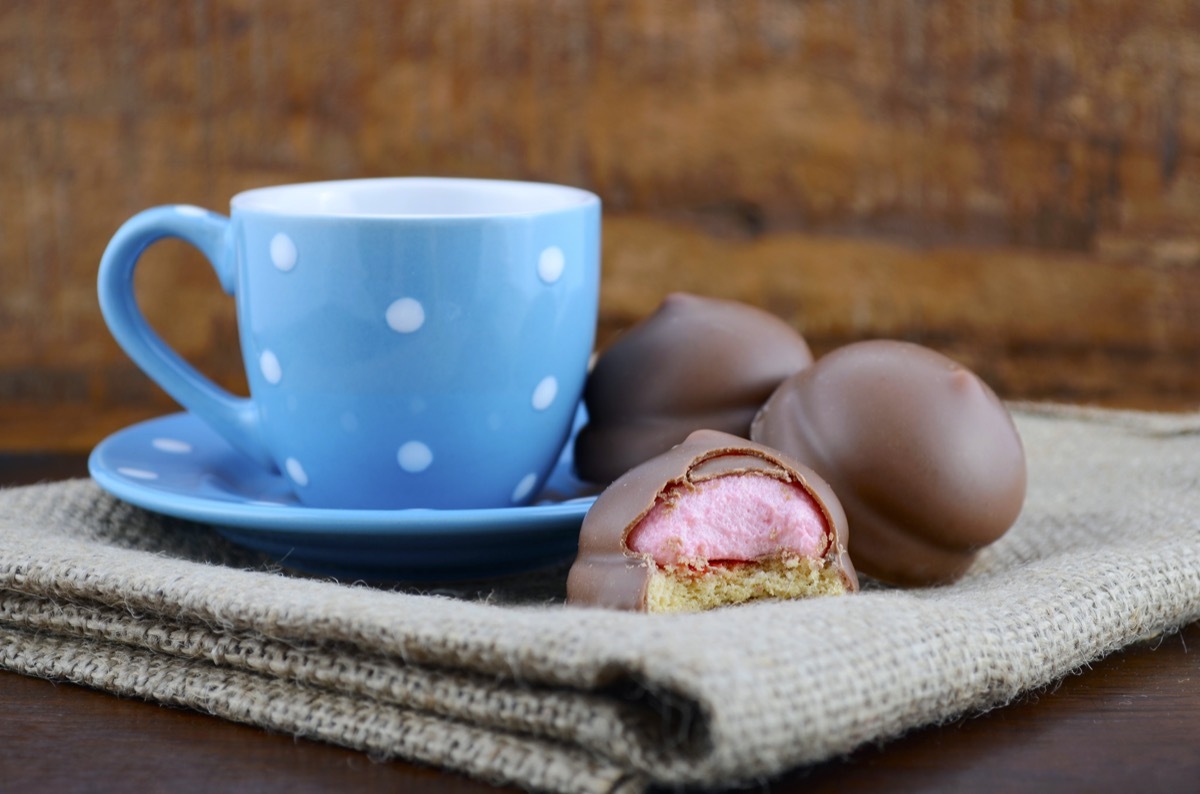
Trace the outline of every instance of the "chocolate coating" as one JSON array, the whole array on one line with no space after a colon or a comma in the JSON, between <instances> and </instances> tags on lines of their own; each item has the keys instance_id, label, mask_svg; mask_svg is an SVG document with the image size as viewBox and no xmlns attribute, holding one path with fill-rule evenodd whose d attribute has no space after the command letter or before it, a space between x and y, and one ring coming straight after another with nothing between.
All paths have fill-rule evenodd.
<instances>
[{"instance_id":1,"label":"chocolate coating","mask_svg":"<svg viewBox=\"0 0 1200 794\"><path fill-rule=\"evenodd\" d=\"M574 461L580 478L607 484L635 466L683 441L693 430L708 428L748 437L750 423L763 402L784 379L812 363L813 357L804 339L787 323L766 311L738 302L677 293L668 296L654 313L621 335L600 355L589 377L583 395L590 420L577 436Z\"/></svg>"},{"instance_id":2,"label":"chocolate coating","mask_svg":"<svg viewBox=\"0 0 1200 794\"><path fill-rule=\"evenodd\" d=\"M980 548L998 539L1015 522L1022 508L1026 487L1026 463L1021 439L1009 413L991 389L971 371L933 350L907 342L879 340L857 343L835 350L782 384L761 409L751 428L752 439L779 449L814 469L833 487L845 509L854 532L849 549L860 572L885 581L906 586L948 583L964 574Z\"/></svg>"},{"instance_id":3,"label":"chocolate coating","mask_svg":"<svg viewBox=\"0 0 1200 794\"><path fill-rule=\"evenodd\" d=\"M829 531L824 564L836 566L849 591L858 590L858 577L847 553L848 528L845 513L829 485L809 469L777 451L733 435L711 430L699 430L689 435L684 442L625 473L609 486L598 498L585 517L580 535L578 556L569 573L567 585L567 603L631 610L645 610L648 586L657 566L652 558L628 549L627 537L655 505L660 496L676 487L700 483L717 477L751 473L772 477L802 487L819 507Z\"/></svg>"}]
</instances>

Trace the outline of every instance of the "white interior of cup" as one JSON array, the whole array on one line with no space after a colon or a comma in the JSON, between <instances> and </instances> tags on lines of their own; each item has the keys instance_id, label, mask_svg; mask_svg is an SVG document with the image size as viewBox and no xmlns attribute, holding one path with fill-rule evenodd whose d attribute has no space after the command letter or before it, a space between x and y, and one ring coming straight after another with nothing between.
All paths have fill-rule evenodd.
<instances>
[{"instance_id":1,"label":"white interior of cup","mask_svg":"<svg viewBox=\"0 0 1200 794\"><path fill-rule=\"evenodd\" d=\"M286 185L249 190L236 195L231 202L233 209L291 215L366 217L473 217L534 214L557 211L598 202L596 195L577 188L543 183L496 180L421 177L350 180Z\"/></svg>"}]
</instances>

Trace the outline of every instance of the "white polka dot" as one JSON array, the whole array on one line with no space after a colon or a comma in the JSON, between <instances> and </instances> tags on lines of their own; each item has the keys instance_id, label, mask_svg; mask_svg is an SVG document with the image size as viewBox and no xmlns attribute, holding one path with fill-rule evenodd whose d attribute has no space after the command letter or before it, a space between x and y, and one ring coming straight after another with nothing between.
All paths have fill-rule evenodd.
<instances>
[{"instance_id":1,"label":"white polka dot","mask_svg":"<svg viewBox=\"0 0 1200 794\"><path fill-rule=\"evenodd\" d=\"M358 431L359 427L359 421L357 416L352 412L344 412L340 418L340 424L344 431L348 433L353 433Z\"/></svg>"},{"instance_id":2,"label":"white polka dot","mask_svg":"<svg viewBox=\"0 0 1200 794\"><path fill-rule=\"evenodd\" d=\"M309 481L308 477L304 469L298 460L289 457L285 461L285 466L288 476L299 486L307 486Z\"/></svg>"},{"instance_id":3,"label":"white polka dot","mask_svg":"<svg viewBox=\"0 0 1200 794\"><path fill-rule=\"evenodd\" d=\"M386 322L394 330L401 333L410 333L416 331L425 323L425 312L421 303L414 299L405 297L398 299L390 304L386 311Z\"/></svg>"},{"instance_id":4,"label":"white polka dot","mask_svg":"<svg viewBox=\"0 0 1200 794\"><path fill-rule=\"evenodd\" d=\"M288 272L295 267L298 255L296 246L290 237L283 233L278 233L270 240L270 254L271 260L275 267L281 271Z\"/></svg>"},{"instance_id":5,"label":"white polka dot","mask_svg":"<svg viewBox=\"0 0 1200 794\"><path fill-rule=\"evenodd\" d=\"M551 246L542 251L538 264L538 276L549 285L557 282L563 273L565 263L563 251L556 246Z\"/></svg>"},{"instance_id":6,"label":"white polka dot","mask_svg":"<svg viewBox=\"0 0 1200 794\"><path fill-rule=\"evenodd\" d=\"M556 378L552 376L547 376L540 381L534 391L532 397L532 405L535 410L544 410L552 404L557 394L558 386Z\"/></svg>"},{"instance_id":7,"label":"white polka dot","mask_svg":"<svg viewBox=\"0 0 1200 794\"><path fill-rule=\"evenodd\" d=\"M155 472L143 469L131 467L118 467L117 472L127 477L140 480L157 480L159 475Z\"/></svg>"},{"instance_id":8,"label":"white polka dot","mask_svg":"<svg viewBox=\"0 0 1200 794\"><path fill-rule=\"evenodd\" d=\"M192 452L193 448L191 444L183 441L171 438L156 438L151 442L153 447L163 452L174 454L187 454Z\"/></svg>"},{"instance_id":9,"label":"white polka dot","mask_svg":"<svg viewBox=\"0 0 1200 794\"><path fill-rule=\"evenodd\" d=\"M433 457L430 447L419 441L408 441L399 448L397 458L401 468L411 473L417 473L423 471L431 465Z\"/></svg>"},{"instance_id":10,"label":"white polka dot","mask_svg":"<svg viewBox=\"0 0 1200 794\"><path fill-rule=\"evenodd\" d=\"M517 503L524 501L531 493L537 481L537 477L536 473L529 473L518 483L512 494L512 502Z\"/></svg>"},{"instance_id":11,"label":"white polka dot","mask_svg":"<svg viewBox=\"0 0 1200 794\"><path fill-rule=\"evenodd\" d=\"M208 215L208 211L199 207L191 205L175 205L174 209L178 214L193 217L203 217Z\"/></svg>"},{"instance_id":12,"label":"white polka dot","mask_svg":"<svg viewBox=\"0 0 1200 794\"><path fill-rule=\"evenodd\" d=\"M282 378L282 371L280 363L276 355L271 350L265 350L260 356L259 363L262 374L266 381L271 384L278 384Z\"/></svg>"}]
</instances>

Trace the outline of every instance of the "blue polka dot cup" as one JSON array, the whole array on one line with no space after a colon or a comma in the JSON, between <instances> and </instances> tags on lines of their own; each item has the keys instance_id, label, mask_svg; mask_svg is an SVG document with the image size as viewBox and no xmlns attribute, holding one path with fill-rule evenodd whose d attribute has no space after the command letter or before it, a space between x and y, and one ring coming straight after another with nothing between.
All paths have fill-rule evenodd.
<instances>
[{"instance_id":1,"label":"blue polka dot cup","mask_svg":"<svg viewBox=\"0 0 1200 794\"><path fill-rule=\"evenodd\" d=\"M192 206L164 206L141 212L122 225L104 253L99 270L99 303L112 334L139 367L178 402L257 463L285 474L301 502L312 507L372 509L430 508L469 509L526 504L539 492L571 430L594 340L599 289L600 201L587 191L549 184L467 179L395 178L288 185L250 190L232 198L230 218ZM234 295L250 397L237 397L218 387L173 352L144 320L133 294L134 271L142 251L161 238L182 238L206 255L226 292Z\"/></svg>"}]
</instances>

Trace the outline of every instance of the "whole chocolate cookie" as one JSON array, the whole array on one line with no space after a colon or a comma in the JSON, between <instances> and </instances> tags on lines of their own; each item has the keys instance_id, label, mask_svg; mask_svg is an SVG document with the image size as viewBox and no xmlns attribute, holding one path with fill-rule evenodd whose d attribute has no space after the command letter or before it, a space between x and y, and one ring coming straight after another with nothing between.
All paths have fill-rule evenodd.
<instances>
[{"instance_id":1,"label":"whole chocolate cookie","mask_svg":"<svg viewBox=\"0 0 1200 794\"><path fill-rule=\"evenodd\" d=\"M907 342L880 340L852 344L834 351L780 385L755 418L750 438L778 449L815 470L832 487L844 507L852 530L849 550L858 570L877 579L906 586L946 583L961 577L982 547L998 539L1018 518L1026 492L1026 465L1022 443L1010 414L991 389L971 371L933 350Z\"/></svg>"},{"instance_id":2,"label":"whole chocolate cookie","mask_svg":"<svg viewBox=\"0 0 1200 794\"><path fill-rule=\"evenodd\" d=\"M585 385L584 398L589 420L577 437L574 451L577 474L587 480L607 484L635 466L683 441L693 430L708 428L747 437L753 416L781 381L812 363L812 355L805 341L788 323L765 311L740 302L677 293L669 295L655 312L621 335L600 355Z\"/></svg>"}]
</instances>

